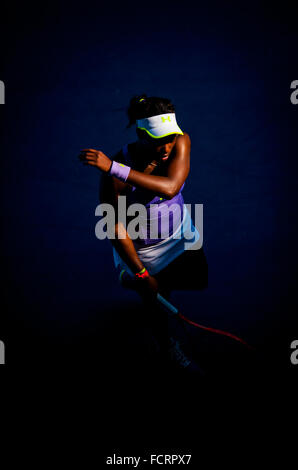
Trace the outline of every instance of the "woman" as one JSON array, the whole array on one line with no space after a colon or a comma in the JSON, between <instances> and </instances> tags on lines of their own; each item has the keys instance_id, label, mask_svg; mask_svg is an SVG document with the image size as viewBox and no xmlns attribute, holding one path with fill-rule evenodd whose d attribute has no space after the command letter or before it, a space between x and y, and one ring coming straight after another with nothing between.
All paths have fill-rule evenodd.
<instances>
[{"instance_id":1,"label":"woman","mask_svg":"<svg viewBox=\"0 0 298 470\"><path fill-rule=\"evenodd\" d=\"M125 146L111 159L102 152L92 149L84 149L79 156L84 164L94 166L103 172L100 196L101 202L111 203L117 211L117 200L119 195L126 196L127 206L137 202L143 204L147 217L144 223L140 224L140 238L132 239L129 233L120 220L115 221L115 239L111 239L115 266L119 271L123 285L135 288L140 294L148 311L150 320L161 341L166 337L165 319L159 311L154 317L156 310L151 308L158 291L168 299L173 289L204 289L208 283L208 268L203 248L196 249L200 235L191 220L190 214L184 205L182 191L190 169L190 159L191 141L189 135L180 129L177 123L174 106L169 99L157 97L148 97L145 94L131 98L127 111L129 122L127 128L135 123L138 140ZM151 237L153 226L155 230L155 236Z\"/></svg>"}]
</instances>

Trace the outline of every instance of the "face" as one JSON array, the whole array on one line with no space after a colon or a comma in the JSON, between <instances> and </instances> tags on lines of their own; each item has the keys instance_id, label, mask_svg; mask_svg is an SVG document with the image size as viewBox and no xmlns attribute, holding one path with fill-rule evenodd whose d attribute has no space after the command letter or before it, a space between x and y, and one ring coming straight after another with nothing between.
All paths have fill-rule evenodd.
<instances>
[{"instance_id":1,"label":"face","mask_svg":"<svg viewBox=\"0 0 298 470\"><path fill-rule=\"evenodd\" d=\"M143 144L150 152L156 160L164 161L168 160L169 157L175 145L177 138L177 134L173 134L166 137L165 138L155 139L145 136L143 136L141 140Z\"/></svg>"}]
</instances>

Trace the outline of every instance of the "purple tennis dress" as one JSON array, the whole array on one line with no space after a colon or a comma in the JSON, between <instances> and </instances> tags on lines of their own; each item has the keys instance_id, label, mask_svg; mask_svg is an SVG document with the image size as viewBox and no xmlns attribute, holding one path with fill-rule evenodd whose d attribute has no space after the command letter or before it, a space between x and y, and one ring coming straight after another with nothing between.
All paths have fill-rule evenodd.
<instances>
[{"instance_id":1,"label":"purple tennis dress","mask_svg":"<svg viewBox=\"0 0 298 470\"><path fill-rule=\"evenodd\" d=\"M132 187L131 191L127 197L127 207L134 203L142 204L146 209L146 217L142 224L142 219L139 215L140 224L139 229L141 237L133 241L137 253L140 259L151 275L158 273L170 263L186 249L191 249L191 246L197 243L200 237L199 232L192 222L191 217L188 210L184 204L182 192L185 182L177 195L170 199L166 199L156 196L152 199L148 200L151 196L149 192L141 188ZM133 275L132 271L128 267L121 258L113 246L113 254L115 266L126 270L129 274ZM128 150L128 144L123 146L124 163L132 168L131 158ZM151 238L153 233L155 237Z\"/></svg>"}]
</instances>

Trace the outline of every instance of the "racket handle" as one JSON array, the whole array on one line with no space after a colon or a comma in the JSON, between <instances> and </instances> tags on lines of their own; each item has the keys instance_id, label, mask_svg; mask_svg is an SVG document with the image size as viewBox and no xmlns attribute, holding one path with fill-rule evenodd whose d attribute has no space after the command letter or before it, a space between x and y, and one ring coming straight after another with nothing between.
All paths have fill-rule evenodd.
<instances>
[{"instance_id":1,"label":"racket handle","mask_svg":"<svg viewBox=\"0 0 298 470\"><path fill-rule=\"evenodd\" d=\"M157 300L165 307L167 311L173 314L178 314L178 309L175 307L162 296L158 293L157 296Z\"/></svg>"}]
</instances>

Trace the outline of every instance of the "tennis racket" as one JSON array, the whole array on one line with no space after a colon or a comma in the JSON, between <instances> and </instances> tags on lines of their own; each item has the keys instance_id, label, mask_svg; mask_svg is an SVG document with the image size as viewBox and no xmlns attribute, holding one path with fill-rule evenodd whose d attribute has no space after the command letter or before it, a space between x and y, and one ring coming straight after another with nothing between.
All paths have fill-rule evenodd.
<instances>
[{"instance_id":1,"label":"tennis racket","mask_svg":"<svg viewBox=\"0 0 298 470\"><path fill-rule=\"evenodd\" d=\"M253 350L255 349L244 340L238 336L229 332L219 329L203 325L196 322L190 319L182 314L177 307L167 300L158 292L156 300L161 307L170 315L175 317L183 322L185 322L194 327L204 330L208 332L225 336L238 342L245 346L247 348ZM124 269L120 272L119 281L123 287L132 289L137 291L137 286L139 285L138 280L136 282Z\"/></svg>"}]
</instances>

